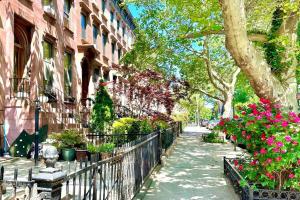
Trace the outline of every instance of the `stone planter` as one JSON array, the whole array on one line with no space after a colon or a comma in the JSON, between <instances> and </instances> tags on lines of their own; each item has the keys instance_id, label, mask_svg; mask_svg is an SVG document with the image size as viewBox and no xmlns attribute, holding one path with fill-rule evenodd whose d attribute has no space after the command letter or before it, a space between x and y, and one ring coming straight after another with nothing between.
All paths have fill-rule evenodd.
<instances>
[{"instance_id":1,"label":"stone planter","mask_svg":"<svg viewBox=\"0 0 300 200\"><path fill-rule=\"evenodd\" d=\"M236 158L228 158L224 157L224 174L225 174L227 178L229 178L232 183L234 187L236 192L240 195L241 199L242 200L299 200L300 198L300 192L288 191L274 190L262 189L258 188L257 190L253 190L250 183L249 186L241 187L239 183L242 178L242 177L239 173L234 167L233 162Z\"/></svg>"}]
</instances>

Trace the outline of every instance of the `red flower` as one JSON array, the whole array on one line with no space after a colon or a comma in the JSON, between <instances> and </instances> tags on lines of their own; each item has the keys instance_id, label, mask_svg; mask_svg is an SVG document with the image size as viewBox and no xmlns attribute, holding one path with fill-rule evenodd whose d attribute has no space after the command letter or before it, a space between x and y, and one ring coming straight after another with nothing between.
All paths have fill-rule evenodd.
<instances>
[{"instance_id":1,"label":"red flower","mask_svg":"<svg viewBox=\"0 0 300 200\"><path fill-rule=\"evenodd\" d=\"M265 141L266 139L266 134L264 133L262 133L261 138L262 141Z\"/></svg>"},{"instance_id":2,"label":"red flower","mask_svg":"<svg viewBox=\"0 0 300 200\"><path fill-rule=\"evenodd\" d=\"M238 170L241 170L239 171L243 170L243 165L239 165Z\"/></svg>"},{"instance_id":3,"label":"red flower","mask_svg":"<svg viewBox=\"0 0 300 200\"><path fill-rule=\"evenodd\" d=\"M232 140L236 141L237 140L237 136L236 135L232 135Z\"/></svg>"},{"instance_id":4,"label":"red flower","mask_svg":"<svg viewBox=\"0 0 300 200\"><path fill-rule=\"evenodd\" d=\"M283 157L279 156L275 158L276 162L279 162L283 159L281 158Z\"/></svg>"},{"instance_id":5,"label":"red flower","mask_svg":"<svg viewBox=\"0 0 300 200\"><path fill-rule=\"evenodd\" d=\"M269 157L266 161L267 164L271 164L272 163L272 159L270 158Z\"/></svg>"},{"instance_id":6,"label":"red flower","mask_svg":"<svg viewBox=\"0 0 300 200\"><path fill-rule=\"evenodd\" d=\"M239 160L235 160L233 161L235 166L237 166L239 164L238 161Z\"/></svg>"},{"instance_id":7,"label":"red flower","mask_svg":"<svg viewBox=\"0 0 300 200\"><path fill-rule=\"evenodd\" d=\"M287 121L283 121L281 125L283 127L287 127L289 123Z\"/></svg>"},{"instance_id":8,"label":"red flower","mask_svg":"<svg viewBox=\"0 0 300 200\"><path fill-rule=\"evenodd\" d=\"M251 135L247 135L246 138L246 140L250 140L251 139Z\"/></svg>"},{"instance_id":9,"label":"red flower","mask_svg":"<svg viewBox=\"0 0 300 200\"><path fill-rule=\"evenodd\" d=\"M274 177L272 173L268 172L266 172L266 176L270 179L274 179Z\"/></svg>"},{"instance_id":10,"label":"red flower","mask_svg":"<svg viewBox=\"0 0 300 200\"><path fill-rule=\"evenodd\" d=\"M276 119L282 119L282 117L281 113L277 113L275 116Z\"/></svg>"},{"instance_id":11,"label":"red flower","mask_svg":"<svg viewBox=\"0 0 300 200\"><path fill-rule=\"evenodd\" d=\"M224 126L225 124L225 123L222 119L219 123L219 126Z\"/></svg>"},{"instance_id":12,"label":"red flower","mask_svg":"<svg viewBox=\"0 0 300 200\"><path fill-rule=\"evenodd\" d=\"M242 115L246 115L246 112L244 111L241 112Z\"/></svg>"},{"instance_id":13,"label":"red flower","mask_svg":"<svg viewBox=\"0 0 300 200\"><path fill-rule=\"evenodd\" d=\"M267 152L268 151L264 148L261 148L260 151L261 154L266 154Z\"/></svg>"},{"instance_id":14,"label":"red flower","mask_svg":"<svg viewBox=\"0 0 300 200\"><path fill-rule=\"evenodd\" d=\"M260 102L263 104L270 104L270 100L264 99L265 98L260 98Z\"/></svg>"},{"instance_id":15,"label":"red flower","mask_svg":"<svg viewBox=\"0 0 300 200\"><path fill-rule=\"evenodd\" d=\"M236 120L238 120L240 118L236 115L235 114L233 118Z\"/></svg>"}]
</instances>

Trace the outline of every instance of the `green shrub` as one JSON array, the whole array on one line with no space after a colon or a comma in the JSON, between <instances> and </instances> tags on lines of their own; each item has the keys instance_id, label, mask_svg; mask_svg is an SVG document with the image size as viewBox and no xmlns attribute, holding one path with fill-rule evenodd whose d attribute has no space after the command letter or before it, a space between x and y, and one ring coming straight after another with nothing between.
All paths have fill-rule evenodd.
<instances>
[{"instance_id":1,"label":"green shrub","mask_svg":"<svg viewBox=\"0 0 300 200\"><path fill-rule=\"evenodd\" d=\"M114 115L113 102L111 98L103 84L103 82L101 79L99 87L96 94L94 106L93 105L90 121L90 125L91 131L95 132L96 133L103 134L108 128L110 124L113 120L114 119Z\"/></svg>"},{"instance_id":2,"label":"green shrub","mask_svg":"<svg viewBox=\"0 0 300 200\"><path fill-rule=\"evenodd\" d=\"M74 129L67 129L60 133L53 133L48 137L54 140L54 146L59 149L68 148L77 148L82 149L80 148L85 148L86 142L84 137L82 133Z\"/></svg>"},{"instance_id":3,"label":"green shrub","mask_svg":"<svg viewBox=\"0 0 300 200\"><path fill-rule=\"evenodd\" d=\"M224 143L224 140L220 138L218 133L213 132L211 133L207 134L209 135L204 135L203 137L203 141L209 143Z\"/></svg>"},{"instance_id":4,"label":"green shrub","mask_svg":"<svg viewBox=\"0 0 300 200\"><path fill-rule=\"evenodd\" d=\"M97 146L92 144L88 144L87 146L87 150L91 153L109 153L113 152L114 148L116 147L114 143L103 143L105 144L97 145Z\"/></svg>"}]
</instances>

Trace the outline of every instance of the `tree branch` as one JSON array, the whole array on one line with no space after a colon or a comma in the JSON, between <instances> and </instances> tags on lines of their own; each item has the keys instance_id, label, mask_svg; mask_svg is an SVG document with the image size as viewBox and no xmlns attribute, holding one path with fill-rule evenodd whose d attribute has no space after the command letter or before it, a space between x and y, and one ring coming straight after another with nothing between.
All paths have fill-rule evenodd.
<instances>
[{"instance_id":1,"label":"tree branch","mask_svg":"<svg viewBox=\"0 0 300 200\"><path fill-rule=\"evenodd\" d=\"M234 73L233 72L232 79L231 86L234 88L237 81L237 77L241 71L241 69L237 67L237 68Z\"/></svg>"},{"instance_id":2,"label":"tree branch","mask_svg":"<svg viewBox=\"0 0 300 200\"><path fill-rule=\"evenodd\" d=\"M219 90L224 94L227 92L224 90L229 88L229 85L222 80L212 68L210 58L209 49L206 40L204 42L204 54L206 54L206 57L203 58L206 64L206 66L209 78L214 87ZM225 88L222 88L214 81L216 80Z\"/></svg>"},{"instance_id":3,"label":"tree branch","mask_svg":"<svg viewBox=\"0 0 300 200\"><path fill-rule=\"evenodd\" d=\"M218 100L222 102L224 102L224 99L221 98L213 95L202 89L198 89L200 88L196 89L194 89L200 92L201 93L202 93L207 96L214 99Z\"/></svg>"},{"instance_id":4,"label":"tree branch","mask_svg":"<svg viewBox=\"0 0 300 200\"><path fill-rule=\"evenodd\" d=\"M189 39L193 39L205 36L214 35L224 35L225 33L225 31L223 30L217 30L219 31L212 30L209 30L205 31L201 31L194 33L188 33L182 36L180 36L180 38ZM248 33L248 37L250 41L255 42L266 42L268 41L267 36L266 34L260 33Z\"/></svg>"}]
</instances>

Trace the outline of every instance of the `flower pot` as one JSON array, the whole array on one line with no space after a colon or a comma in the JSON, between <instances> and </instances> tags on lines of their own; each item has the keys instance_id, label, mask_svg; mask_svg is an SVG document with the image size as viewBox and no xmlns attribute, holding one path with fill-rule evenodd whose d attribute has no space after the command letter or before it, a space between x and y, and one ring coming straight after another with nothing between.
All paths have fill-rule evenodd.
<instances>
[{"instance_id":1,"label":"flower pot","mask_svg":"<svg viewBox=\"0 0 300 200\"><path fill-rule=\"evenodd\" d=\"M76 159L77 161L84 160L88 158L88 153L90 153L86 150L76 150Z\"/></svg>"},{"instance_id":2,"label":"flower pot","mask_svg":"<svg viewBox=\"0 0 300 200\"><path fill-rule=\"evenodd\" d=\"M88 152L88 160L91 161L96 162L100 160L101 160L101 155L98 153L92 153Z\"/></svg>"},{"instance_id":3,"label":"flower pot","mask_svg":"<svg viewBox=\"0 0 300 200\"><path fill-rule=\"evenodd\" d=\"M62 149L62 156L65 161L73 161L75 158L76 152L74 148L64 148L66 149Z\"/></svg>"}]
</instances>

